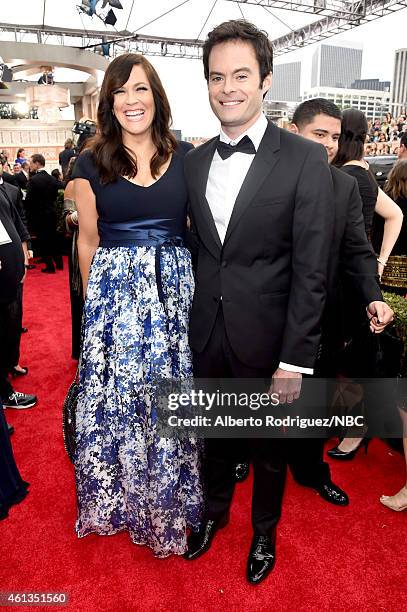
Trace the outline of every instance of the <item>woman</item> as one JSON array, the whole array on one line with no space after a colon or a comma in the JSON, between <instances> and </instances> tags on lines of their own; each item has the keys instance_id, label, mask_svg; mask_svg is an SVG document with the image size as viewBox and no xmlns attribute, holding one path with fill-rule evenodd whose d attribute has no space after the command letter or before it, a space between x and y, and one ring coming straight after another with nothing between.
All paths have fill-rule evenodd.
<instances>
[{"instance_id":1,"label":"woman","mask_svg":"<svg viewBox=\"0 0 407 612\"><path fill-rule=\"evenodd\" d=\"M403 226L400 234L394 246L393 255L407 257L407 160L399 160L390 172L386 186L386 191L391 198L399 205L404 214ZM395 494L390 496L382 495L380 499L381 503L393 510L400 511L407 509L407 483ZM404 409L400 409L400 414L403 424L405 436L407 432L407 415L404 403ZM407 472L407 437L403 437L404 454L406 463L406 474ZM405 294L406 290L405 286L398 291L393 286L389 289L398 293Z\"/></svg>"},{"instance_id":2,"label":"woman","mask_svg":"<svg viewBox=\"0 0 407 612\"><path fill-rule=\"evenodd\" d=\"M23 164L29 160L25 157L25 149L23 148L19 148L17 151L17 156L15 160L15 164L19 164L21 167Z\"/></svg>"},{"instance_id":3,"label":"woman","mask_svg":"<svg viewBox=\"0 0 407 612\"><path fill-rule=\"evenodd\" d=\"M67 232L72 239L70 250L70 255L68 259L70 294L71 309L72 345L72 358L78 361L80 352L80 343L81 325L83 306L83 292L80 274L77 245L78 231L78 215L74 199L74 183L72 174L76 157L70 157L66 172L66 179L64 193L64 210L65 224Z\"/></svg>"},{"instance_id":4,"label":"woman","mask_svg":"<svg viewBox=\"0 0 407 612\"><path fill-rule=\"evenodd\" d=\"M374 212L384 219L383 239L379 250L378 263L378 275L381 277L388 258L399 235L403 220L403 215L400 209L391 198L379 188L368 164L364 159L364 145L368 128L367 120L363 112L356 109L348 109L343 112L342 119L341 133L338 146L338 151L332 163L357 180L362 203L362 208L367 238L371 240ZM350 438L344 437L341 443L328 451L329 456L336 459L351 460L364 442L366 448L367 441L362 438ZM352 302L352 294L348 292L347 300L353 311L349 318L349 337L352 337L359 332L360 327L366 318L366 314L358 309Z\"/></svg>"},{"instance_id":5,"label":"woman","mask_svg":"<svg viewBox=\"0 0 407 612\"><path fill-rule=\"evenodd\" d=\"M142 55L125 54L116 58L108 67L101 89L98 116L99 132L75 163L75 200L79 217L78 253L85 298L79 396L77 412L77 449L75 462L79 513L76 528L79 537L91 533L112 534L127 528L134 543L148 545L158 558L186 551L186 527L199 528L202 507L199 458L200 446L196 439L161 439L156 434L157 413L152 394L152 382L157 379L185 379L193 373L187 334L188 317L194 289L189 253L182 244L186 225L187 194L183 176L183 157L191 145L176 142L169 129L171 114L167 98L156 71Z\"/></svg>"}]
</instances>

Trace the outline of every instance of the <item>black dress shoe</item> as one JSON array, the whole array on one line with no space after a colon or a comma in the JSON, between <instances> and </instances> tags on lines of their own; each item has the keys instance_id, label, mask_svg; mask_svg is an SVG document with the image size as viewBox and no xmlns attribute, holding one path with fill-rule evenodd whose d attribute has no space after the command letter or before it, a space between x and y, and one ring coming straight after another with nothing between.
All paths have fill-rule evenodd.
<instances>
[{"instance_id":1,"label":"black dress shoe","mask_svg":"<svg viewBox=\"0 0 407 612\"><path fill-rule=\"evenodd\" d=\"M343 506L347 506L349 503L349 499L346 493L331 481L328 481L316 486L311 487L314 488L324 500L335 505Z\"/></svg>"},{"instance_id":2,"label":"black dress shoe","mask_svg":"<svg viewBox=\"0 0 407 612\"><path fill-rule=\"evenodd\" d=\"M264 580L272 570L274 566L276 558L275 548L276 530L274 529L271 537L262 535L254 535L251 546L247 563L247 578L250 584L258 584Z\"/></svg>"},{"instance_id":3,"label":"black dress shoe","mask_svg":"<svg viewBox=\"0 0 407 612\"><path fill-rule=\"evenodd\" d=\"M240 463L236 464L235 469L235 478L236 482L242 482L246 480L249 474L249 464L248 462L246 463Z\"/></svg>"},{"instance_id":4,"label":"black dress shoe","mask_svg":"<svg viewBox=\"0 0 407 612\"><path fill-rule=\"evenodd\" d=\"M184 553L183 558L187 560L195 560L209 550L210 547L215 534L217 530L221 529L227 525L229 521L229 515L227 515L218 521L210 519L203 523L199 531L190 533L187 540L188 548L186 552Z\"/></svg>"}]
</instances>

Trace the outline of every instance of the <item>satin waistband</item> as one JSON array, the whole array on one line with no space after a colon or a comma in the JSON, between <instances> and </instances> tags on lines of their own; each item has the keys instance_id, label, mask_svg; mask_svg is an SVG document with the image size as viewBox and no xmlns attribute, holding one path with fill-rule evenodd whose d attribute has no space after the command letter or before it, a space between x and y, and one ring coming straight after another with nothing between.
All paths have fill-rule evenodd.
<instances>
[{"instance_id":1,"label":"satin waistband","mask_svg":"<svg viewBox=\"0 0 407 612\"><path fill-rule=\"evenodd\" d=\"M100 246L104 247L123 246L129 246L133 245L140 246L154 246L174 237L179 237L182 230L179 224L173 219L153 219L148 222L149 227L146 227L146 220L126 222L108 223L99 219L98 224L100 239Z\"/></svg>"},{"instance_id":2,"label":"satin waistband","mask_svg":"<svg viewBox=\"0 0 407 612\"><path fill-rule=\"evenodd\" d=\"M184 239L180 236L172 236L167 233L158 231L153 229L146 230L133 228L131 231L134 237L117 240L108 239L101 240L99 246L105 248L137 246L156 247L155 256L155 272L159 301L165 306L165 296L162 282L161 267L161 256L163 248L171 247L184 246Z\"/></svg>"}]
</instances>

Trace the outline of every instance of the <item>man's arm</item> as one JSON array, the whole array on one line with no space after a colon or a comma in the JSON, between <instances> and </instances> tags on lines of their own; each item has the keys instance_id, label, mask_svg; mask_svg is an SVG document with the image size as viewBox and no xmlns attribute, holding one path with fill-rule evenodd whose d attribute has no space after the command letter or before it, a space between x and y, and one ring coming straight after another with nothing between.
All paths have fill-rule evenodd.
<instances>
[{"instance_id":1,"label":"man's arm","mask_svg":"<svg viewBox=\"0 0 407 612\"><path fill-rule=\"evenodd\" d=\"M394 318L392 309L384 302L378 281L376 257L366 236L362 211L362 205L356 181L350 195L344 239L341 251L341 268L344 274L348 276L355 290L360 296L362 302L367 308L367 316L370 321L371 332L380 333Z\"/></svg>"},{"instance_id":2,"label":"man's arm","mask_svg":"<svg viewBox=\"0 0 407 612\"><path fill-rule=\"evenodd\" d=\"M311 373L316 358L320 337L320 324L325 301L328 258L333 228L334 211L332 178L327 161L325 149L314 145L309 151L303 164L297 185L296 200L293 221L292 268L291 287L288 303L287 314L280 358L280 363L307 369Z\"/></svg>"},{"instance_id":3,"label":"man's arm","mask_svg":"<svg viewBox=\"0 0 407 612\"><path fill-rule=\"evenodd\" d=\"M349 196L346 223L344 236L341 247L340 258L340 268L342 273L347 277L365 305L377 300L382 301L382 294L378 282L376 257L366 235L362 210L362 204L356 180L354 180L354 184Z\"/></svg>"}]
</instances>

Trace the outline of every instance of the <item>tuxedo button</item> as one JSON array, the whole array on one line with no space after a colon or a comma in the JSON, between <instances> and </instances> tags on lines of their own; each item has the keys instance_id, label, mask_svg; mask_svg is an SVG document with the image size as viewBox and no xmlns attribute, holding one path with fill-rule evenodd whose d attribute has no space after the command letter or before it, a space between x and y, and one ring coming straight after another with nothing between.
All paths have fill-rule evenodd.
<instances>
[{"instance_id":1,"label":"tuxedo button","mask_svg":"<svg viewBox=\"0 0 407 612\"><path fill-rule=\"evenodd\" d=\"M221 263L221 267L223 267L223 268L227 267L227 261L225 260L224 259Z\"/></svg>"}]
</instances>

